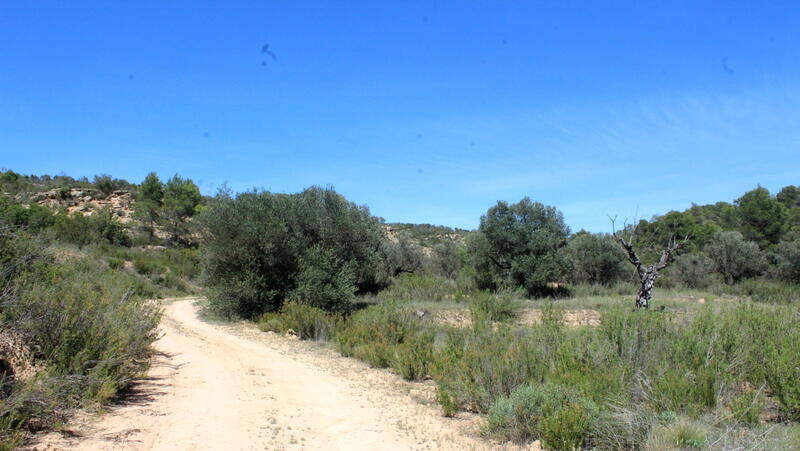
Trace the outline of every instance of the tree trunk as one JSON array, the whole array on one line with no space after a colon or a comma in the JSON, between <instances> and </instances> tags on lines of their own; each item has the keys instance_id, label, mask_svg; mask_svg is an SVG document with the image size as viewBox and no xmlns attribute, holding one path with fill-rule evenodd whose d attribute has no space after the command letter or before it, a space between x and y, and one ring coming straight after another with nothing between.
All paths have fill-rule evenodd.
<instances>
[{"instance_id":1,"label":"tree trunk","mask_svg":"<svg viewBox=\"0 0 800 451\"><path fill-rule=\"evenodd\" d=\"M649 302L652 297L652 290L658 274L657 272L647 271L645 275L641 279L640 287L635 300L635 304L636 308L649 308Z\"/></svg>"},{"instance_id":2,"label":"tree trunk","mask_svg":"<svg viewBox=\"0 0 800 451\"><path fill-rule=\"evenodd\" d=\"M635 305L636 309L645 308L649 308L649 303L652 297L652 291L656 280L660 271L667 267L671 260L672 255L679 249L685 245L689 238L689 236L684 237L682 241L678 241L673 237L665 250L663 250L659 261L651 265L644 265L639 258L633 246L633 242L636 230L635 228L630 232L631 238L627 241L622 235L614 230L613 235L621 246L625 252L629 262L636 268L640 282L640 286L635 301ZM612 228L614 223L612 218Z\"/></svg>"}]
</instances>

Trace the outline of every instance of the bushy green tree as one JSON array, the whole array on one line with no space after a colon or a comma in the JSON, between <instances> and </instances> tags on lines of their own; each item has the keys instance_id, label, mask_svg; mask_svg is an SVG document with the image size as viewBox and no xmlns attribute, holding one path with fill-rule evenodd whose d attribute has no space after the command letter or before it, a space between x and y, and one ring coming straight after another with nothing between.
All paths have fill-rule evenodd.
<instances>
[{"instance_id":1,"label":"bushy green tree","mask_svg":"<svg viewBox=\"0 0 800 451\"><path fill-rule=\"evenodd\" d=\"M745 240L742 234L736 231L724 231L716 234L705 247L705 251L714 263L714 269L724 277L727 283L734 283L744 279L756 276L762 273L767 261L756 243Z\"/></svg>"},{"instance_id":2,"label":"bushy green tree","mask_svg":"<svg viewBox=\"0 0 800 451\"><path fill-rule=\"evenodd\" d=\"M787 208L800 208L800 187L792 185L783 187L780 192L776 195L776 199L781 203Z\"/></svg>"},{"instance_id":3,"label":"bushy green tree","mask_svg":"<svg viewBox=\"0 0 800 451\"><path fill-rule=\"evenodd\" d=\"M792 241L783 241L774 247L775 269L778 277L785 281L795 283L800 283L800 240L794 240Z\"/></svg>"},{"instance_id":4,"label":"bushy green tree","mask_svg":"<svg viewBox=\"0 0 800 451\"><path fill-rule=\"evenodd\" d=\"M54 221L54 217L53 213L49 208L36 204L24 205L16 203L4 195L0 194L0 221L12 226L27 228L30 232L37 232L45 229L53 225Z\"/></svg>"},{"instance_id":5,"label":"bushy green tree","mask_svg":"<svg viewBox=\"0 0 800 451\"><path fill-rule=\"evenodd\" d=\"M478 232L480 236L468 240L471 261L475 264L477 282L480 288L496 289L500 287L523 288L532 296L549 294L547 283L562 280L568 269L568 264L558 250L566 245L569 232L562 215L557 209L532 201L527 197L515 204L500 201L482 216Z\"/></svg>"},{"instance_id":6,"label":"bushy green tree","mask_svg":"<svg viewBox=\"0 0 800 451\"><path fill-rule=\"evenodd\" d=\"M771 196L767 188L759 187L746 193L735 201L742 221L741 231L744 237L759 244L763 248L779 242L786 230L788 215L786 206Z\"/></svg>"},{"instance_id":7,"label":"bushy green tree","mask_svg":"<svg viewBox=\"0 0 800 451\"><path fill-rule=\"evenodd\" d=\"M346 310L354 292L372 291L386 282L380 280L381 250L384 234L380 221L371 215L366 207L356 206L331 189L313 187L297 194L275 194L267 192L246 192L234 196L228 192L220 192L199 219L203 241L204 266L211 307L218 314L229 317L254 317L261 313L279 310L285 299L294 299L332 310Z\"/></svg>"},{"instance_id":8,"label":"bushy green tree","mask_svg":"<svg viewBox=\"0 0 800 451\"><path fill-rule=\"evenodd\" d=\"M571 283L586 283L607 285L617 281L625 279L629 272L625 255L611 236L604 234L594 234L582 231L570 238L569 242L563 251L571 266Z\"/></svg>"},{"instance_id":9,"label":"bushy green tree","mask_svg":"<svg viewBox=\"0 0 800 451\"><path fill-rule=\"evenodd\" d=\"M407 231L402 231L396 234L395 239L385 240L383 247L384 257L387 268L387 272L393 277L403 273L418 273L423 267L425 257L421 247L415 242Z\"/></svg>"},{"instance_id":10,"label":"bushy green tree","mask_svg":"<svg viewBox=\"0 0 800 451\"><path fill-rule=\"evenodd\" d=\"M693 288L704 288L711 284L714 267L714 261L709 257L702 253L688 253L676 257L670 269L670 274L674 276L679 282L688 287Z\"/></svg>"},{"instance_id":11,"label":"bushy green tree","mask_svg":"<svg viewBox=\"0 0 800 451\"><path fill-rule=\"evenodd\" d=\"M163 205L161 209L161 216L167 225L170 236L169 243L173 244L177 243L186 242L188 238L187 220L192 217L196 213L202 199L199 189L195 183L190 179L183 179L177 173L164 185L163 192Z\"/></svg>"},{"instance_id":12,"label":"bushy green tree","mask_svg":"<svg viewBox=\"0 0 800 451\"><path fill-rule=\"evenodd\" d=\"M134 217L138 219L144 232L152 239L155 235L156 227L160 220L163 206L164 194L164 186L155 172L151 172L147 176L139 188L134 208Z\"/></svg>"},{"instance_id":13,"label":"bushy green tree","mask_svg":"<svg viewBox=\"0 0 800 451\"><path fill-rule=\"evenodd\" d=\"M448 239L434 245L428 263L429 271L434 274L451 279L456 279L460 265L459 245L454 241Z\"/></svg>"},{"instance_id":14,"label":"bushy green tree","mask_svg":"<svg viewBox=\"0 0 800 451\"><path fill-rule=\"evenodd\" d=\"M85 216L79 212L69 214L65 211L59 212L54 218L54 225L49 231L53 239L71 243L81 246L93 244L108 244L124 246L130 246L130 237L126 231L125 225L120 222L112 210L108 209L102 209L89 216Z\"/></svg>"}]
</instances>

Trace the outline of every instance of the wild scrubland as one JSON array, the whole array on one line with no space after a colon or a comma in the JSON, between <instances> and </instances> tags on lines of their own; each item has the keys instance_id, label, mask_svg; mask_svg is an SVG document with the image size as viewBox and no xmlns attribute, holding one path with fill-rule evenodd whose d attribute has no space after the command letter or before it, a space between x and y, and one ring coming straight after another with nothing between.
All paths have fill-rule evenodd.
<instances>
[{"instance_id":1,"label":"wild scrubland","mask_svg":"<svg viewBox=\"0 0 800 451\"><path fill-rule=\"evenodd\" d=\"M774 196L760 186L730 203L699 206L628 224L621 232L634 234L636 250L646 263L654 262L672 238L689 238L658 278L650 309L634 309L638 279L613 235L569 230L559 209L526 198L516 203L499 202L485 212L476 231L387 223L329 188L313 187L296 194L222 192L204 198L190 180L176 176L163 183L153 173L140 185L101 176L94 181L23 176L9 171L2 175L4 196L1 202L3 282L2 330L20 339L34 369L27 380L11 363L5 371L2 412L5 443L12 447L30 431L58 424L75 408L102 404L144 370L158 322L159 306L145 299L192 293L207 295L206 314L214 320L252 320L260 329L326 343L339 352L412 381L434 380L442 415L481 414L483 438L491 443L540 441L546 449L796 449L800 444L800 314L800 189L789 185ZM123 223L115 210L100 210L90 215L39 205L33 193L76 187L92 188L108 196L121 189L132 192L131 220Z\"/></svg>"}]
</instances>

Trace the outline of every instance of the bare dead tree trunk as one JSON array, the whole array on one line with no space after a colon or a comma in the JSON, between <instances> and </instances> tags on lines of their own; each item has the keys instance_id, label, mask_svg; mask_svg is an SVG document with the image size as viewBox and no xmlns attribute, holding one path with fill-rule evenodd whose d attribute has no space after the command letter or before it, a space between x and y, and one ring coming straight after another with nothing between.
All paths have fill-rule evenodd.
<instances>
[{"instance_id":1,"label":"bare dead tree trunk","mask_svg":"<svg viewBox=\"0 0 800 451\"><path fill-rule=\"evenodd\" d=\"M650 265L643 264L634 249L633 245L636 234L636 227L631 231L629 239L625 239L622 231L618 232L614 229L614 219L612 219L612 224L613 236L623 249L629 262L636 268L638 277L640 282L640 286L635 301L635 305L636 309L643 308L649 308L653 288L660 271L667 267L671 260L673 254L688 242L689 236L686 236L679 241L673 235L666 249L662 251L659 261Z\"/></svg>"}]
</instances>

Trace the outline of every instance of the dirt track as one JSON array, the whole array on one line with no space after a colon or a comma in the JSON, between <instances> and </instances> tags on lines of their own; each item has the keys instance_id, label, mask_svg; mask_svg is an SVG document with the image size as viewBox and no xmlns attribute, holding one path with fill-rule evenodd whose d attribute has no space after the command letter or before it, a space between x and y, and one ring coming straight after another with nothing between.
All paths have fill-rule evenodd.
<instances>
[{"instance_id":1,"label":"dirt track","mask_svg":"<svg viewBox=\"0 0 800 451\"><path fill-rule=\"evenodd\" d=\"M243 450L318 449L322 450L447 449L484 449L492 446L475 436L478 429L477 418L465 415L455 419L444 419L433 402L434 390L432 384L407 383L385 370L374 370L355 360L343 358L322 346L262 333L245 324L215 325L199 320L193 300L179 300L166 305L162 329L165 335L155 344L159 354L147 377L106 414L98 418L86 418L70 426L68 434L52 433L41 438L31 449L126 450Z\"/></svg>"}]
</instances>

